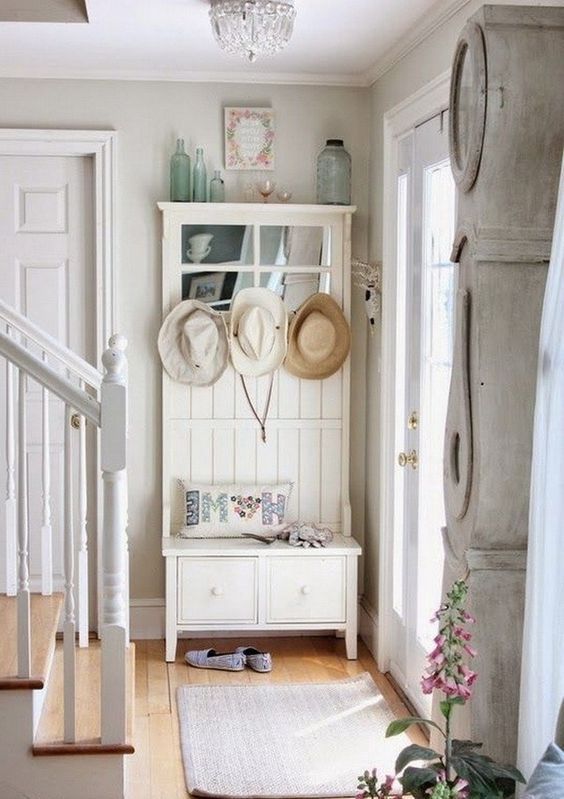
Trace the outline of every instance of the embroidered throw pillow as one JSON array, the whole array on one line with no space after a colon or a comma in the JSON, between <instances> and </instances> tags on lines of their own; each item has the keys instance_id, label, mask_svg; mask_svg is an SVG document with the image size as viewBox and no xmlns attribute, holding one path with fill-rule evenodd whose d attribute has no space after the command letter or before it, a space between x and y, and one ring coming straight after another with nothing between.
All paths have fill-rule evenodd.
<instances>
[{"instance_id":1,"label":"embroidered throw pillow","mask_svg":"<svg viewBox=\"0 0 564 799\"><path fill-rule=\"evenodd\" d=\"M289 502L293 484L289 483L270 485L208 485L194 484L184 481L179 481L183 490L184 526L179 532L179 536L188 538L241 537L242 533L253 533L267 536L278 533L293 520L288 517Z\"/></svg>"}]
</instances>

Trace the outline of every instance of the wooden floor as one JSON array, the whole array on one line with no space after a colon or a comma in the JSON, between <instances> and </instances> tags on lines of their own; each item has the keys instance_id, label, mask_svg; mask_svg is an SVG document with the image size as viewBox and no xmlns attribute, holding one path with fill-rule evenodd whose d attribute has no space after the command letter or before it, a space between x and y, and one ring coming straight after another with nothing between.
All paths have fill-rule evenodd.
<instances>
[{"instance_id":1,"label":"wooden floor","mask_svg":"<svg viewBox=\"0 0 564 799\"><path fill-rule=\"evenodd\" d=\"M64 679L63 642L59 640L56 645L49 684L33 748L34 754L46 755L55 753L80 754L88 750L100 750L100 687L101 665L101 643L96 640L90 640L88 648L75 648L76 670L76 744L63 744L64 730ZM123 752L131 749L133 734L135 660L135 646L129 648L126 660L127 734L127 744L123 746L107 746L106 751Z\"/></svg>"},{"instance_id":2,"label":"wooden floor","mask_svg":"<svg viewBox=\"0 0 564 799\"><path fill-rule=\"evenodd\" d=\"M369 672L393 711L399 717L409 713L386 678L377 670L375 662L364 645L359 643L359 661L348 661L345 656L343 640L330 637L259 639L260 648L273 654L274 670L270 675L257 674L248 669L237 673L207 671L187 667L183 661L185 650L213 646L220 651L232 651L236 644L234 639L208 641L183 639L179 641L176 663L164 663L164 641L136 641L136 687L134 733L135 754L128 758L129 785L127 799L185 799L188 795L185 787L178 732L178 721L174 696L176 687L184 683L212 684L282 682L320 682L354 676L365 671ZM411 737L414 742L424 745L428 742L419 730L413 729Z\"/></svg>"},{"instance_id":3,"label":"wooden floor","mask_svg":"<svg viewBox=\"0 0 564 799\"><path fill-rule=\"evenodd\" d=\"M42 596L34 594L30 599L31 674L31 680L19 680L16 675L18 670L17 661L17 598L0 595L0 628L2 635L2 643L0 647L0 689L29 688L42 688L47 675L53 655L57 625L63 601L63 595Z\"/></svg>"}]
</instances>

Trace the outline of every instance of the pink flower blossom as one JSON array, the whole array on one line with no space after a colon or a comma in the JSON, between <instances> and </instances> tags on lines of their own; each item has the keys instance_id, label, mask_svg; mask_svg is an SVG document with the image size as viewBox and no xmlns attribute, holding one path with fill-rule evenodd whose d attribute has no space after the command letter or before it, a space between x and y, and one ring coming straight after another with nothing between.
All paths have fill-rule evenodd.
<instances>
[{"instance_id":1,"label":"pink flower blossom","mask_svg":"<svg viewBox=\"0 0 564 799\"><path fill-rule=\"evenodd\" d=\"M464 581L457 581L447 595L447 601L439 608L434 617L439 623L439 630L434 639L435 646L427 657L428 665L421 681L421 688L424 694L430 694L434 690L440 691L448 698L458 698L464 701L471 698L473 685L477 678L477 674L469 669L464 662L466 656L475 657L476 651L469 643L472 636L463 626L467 623L471 623L475 620L464 608L468 588Z\"/></svg>"}]
</instances>

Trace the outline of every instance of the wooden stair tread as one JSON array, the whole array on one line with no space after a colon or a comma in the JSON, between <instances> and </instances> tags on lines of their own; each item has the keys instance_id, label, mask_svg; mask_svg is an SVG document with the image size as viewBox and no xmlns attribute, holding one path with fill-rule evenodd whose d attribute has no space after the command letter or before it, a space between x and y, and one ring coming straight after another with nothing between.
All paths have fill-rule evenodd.
<instances>
[{"instance_id":1,"label":"wooden stair tread","mask_svg":"<svg viewBox=\"0 0 564 799\"><path fill-rule=\"evenodd\" d=\"M63 642L57 642L51 675L44 705L33 747L33 754L38 756L100 754L131 754L135 751L132 743L133 735L135 668L135 645L131 643L126 654L127 741L123 744L109 745L102 744L100 738L100 676L101 646L99 641L91 641L88 648L76 648L76 742L69 744L65 743L63 738L64 720L63 697L64 693L63 670Z\"/></svg>"},{"instance_id":2,"label":"wooden stair tread","mask_svg":"<svg viewBox=\"0 0 564 799\"><path fill-rule=\"evenodd\" d=\"M0 628L2 632L2 645L0 649L0 690L42 689L48 676L53 654L58 623L63 601L63 594L47 596L32 593L30 617L31 623L31 679L21 680L17 675L17 598L0 595Z\"/></svg>"}]
</instances>

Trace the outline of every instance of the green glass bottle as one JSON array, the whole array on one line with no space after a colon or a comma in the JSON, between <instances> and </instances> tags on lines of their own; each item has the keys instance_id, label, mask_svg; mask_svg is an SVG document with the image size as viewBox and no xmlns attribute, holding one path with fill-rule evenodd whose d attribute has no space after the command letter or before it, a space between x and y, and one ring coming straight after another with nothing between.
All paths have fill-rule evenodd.
<instances>
[{"instance_id":1,"label":"green glass bottle","mask_svg":"<svg viewBox=\"0 0 564 799\"><path fill-rule=\"evenodd\" d=\"M214 170L214 177L210 183L210 202L225 202L225 187L223 179L222 181L220 170Z\"/></svg>"},{"instance_id":2,"label":"green glass bottle","mask_svg":"<svg viewBox=\"0 0 564 799\"><path fill-rule=\"evenodd\" d=\"M191 199L191 165L190 158L186 153L184 149L184 139L180 138L177 141L176 152L171 156L170 167L170 198L171 202L189 202Z\"/></svg>"},{"instance_id":3,"label":"green glass bottle","mask_svg":"<svg viewBox=\"0 0 564 799\"><path fill-rule=\"evenodd\" d=\"M196 159L193 172L193 198L194 202L207 202L207 173L203 155L203 149L199 146L196 150Z\"/></svg>"}]
</instances>

